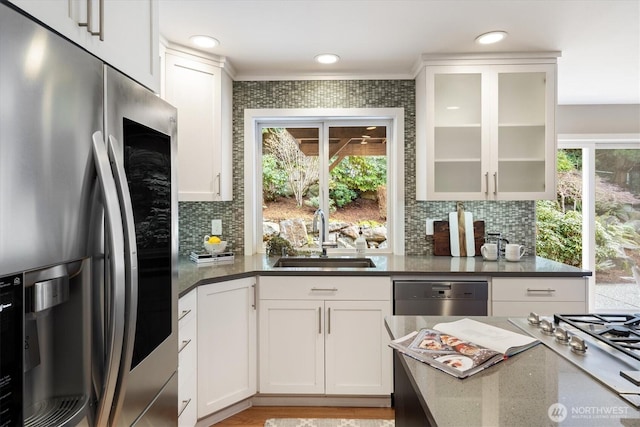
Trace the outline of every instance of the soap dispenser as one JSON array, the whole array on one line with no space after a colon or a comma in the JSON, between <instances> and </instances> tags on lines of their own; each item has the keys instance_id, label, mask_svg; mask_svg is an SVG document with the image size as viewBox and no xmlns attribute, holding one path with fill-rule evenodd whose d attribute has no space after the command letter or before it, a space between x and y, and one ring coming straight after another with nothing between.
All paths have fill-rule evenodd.
<instances>
[{"instance_id":1,"label":"soap dispenser","mask_svg":"<svg viewBox=\"0 0 640 427\"><path fill-rule=\"evenodd\" d=\"M364 256L365 252L366 252L367 244L366 240L363 235L362 227L360 227L359 230L359 235L357 239L355 240L356 254Z\"/></svg>"}]
</instances>

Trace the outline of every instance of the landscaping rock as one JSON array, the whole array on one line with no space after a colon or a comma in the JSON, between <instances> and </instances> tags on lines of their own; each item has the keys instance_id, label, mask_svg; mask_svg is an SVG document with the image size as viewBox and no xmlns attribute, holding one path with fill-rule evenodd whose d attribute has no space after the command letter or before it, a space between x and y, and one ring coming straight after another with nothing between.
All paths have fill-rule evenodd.
<instances>
[{"instance_id":1,"label":"landscaping rock","mask_svg":"<svg viewBox=\"0 0 640 427\"><path fill-rule=\"evenodd\" d=\"M307 228L304 220L300 219L288 219L280 222L280 236L284 238L290 242L295 247L301 247L307 245Z\"/></svg>"},{"instance_id":2,"label":"landscaping rock","mask_svg":"<svg viewBox=\"0 0 640 427\"><path fill-rule=\"evenodd\" d=\"M272 236L278 235L280 232L280 227L278 224L271 222L263 222L263 241L269 240Z\"/></svg>"}]
</instances>

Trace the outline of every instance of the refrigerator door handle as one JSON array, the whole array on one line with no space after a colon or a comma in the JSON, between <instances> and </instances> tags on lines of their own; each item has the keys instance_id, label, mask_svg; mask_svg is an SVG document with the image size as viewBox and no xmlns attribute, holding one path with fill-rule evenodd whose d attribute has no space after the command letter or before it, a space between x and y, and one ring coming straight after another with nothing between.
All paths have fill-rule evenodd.
<instances>
[{"instance_id":1,"label":"refrigerator door handle","mask_svg":"<svg viewBox=\"0 0 640 427\"><path fill-rule=\"evenodd\" d=\"M138 265L136 237L132 203L123 161L123 148L117 139L109 134L107 149L120 203L121 214L123 222L124 240L125 249L124 253L125 269L125 298L127 302L125 306L125 322L123 356L120 366L120 375L112 414L113 420L117 420L124 401L127 379L130 371L134 345L137 317L138 293Z\"/></svg>"},{"instance_id":2,"label":"refrigerator door handle","mask_svg":"<svg viewBox=\"0 0 640 427\"><path fill-rule=\"evenodd\" d=\"M106 346L104 378L96 410L96 426L109 425L109 419L117 385L122 353L125 315L125 278L123 229L119 203L114 179L110 172L108 156L101 131L96 131L92 137L94 161L97 172L98 179L104 199L105 219L105 229L109 230L109 236L105 236L110 256L109 263L109 272L110 282L106 285L110 287L109 295L107 319L105 335L107 341Z\"/></svg>"}]
</instances>

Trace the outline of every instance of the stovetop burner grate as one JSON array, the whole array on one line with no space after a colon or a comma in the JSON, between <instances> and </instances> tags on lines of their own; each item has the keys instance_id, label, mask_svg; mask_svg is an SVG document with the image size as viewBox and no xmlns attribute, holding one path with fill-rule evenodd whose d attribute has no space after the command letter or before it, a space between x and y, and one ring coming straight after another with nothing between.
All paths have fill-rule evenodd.
<instances>
[{"instance_id":1,"label":"stovetop burner grate","mask_svg":"<svg viewBox=\"0 0 640 427\"><path fill-rule=\"evenodd\" d=\"M610 345L636 360L640 361L640 314L606 314L554 314L554 323L558 325L565 323L589 335L594 338Z\"/></svg>"}]
</instances>

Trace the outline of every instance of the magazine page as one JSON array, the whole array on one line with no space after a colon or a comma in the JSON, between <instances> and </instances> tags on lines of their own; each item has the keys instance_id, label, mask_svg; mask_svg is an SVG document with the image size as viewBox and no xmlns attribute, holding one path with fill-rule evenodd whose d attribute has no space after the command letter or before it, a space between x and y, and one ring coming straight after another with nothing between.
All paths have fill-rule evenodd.
<instances>
[{"instance_id":1,"label":"magazine page","mask_svg":"<svg viewBox=\"0 0 640 427\"><path fill-rule=\"evenodd\" d=\"M391 342L390 346L414 358L460 378L464 378L503 359L502 354L456 337L436 330L428 329L423 329Z\"/></svg>"},{"instance_id":2,"label":"magazine page","mask_svg":"<svg viewBox=\"0 0 640 427\"><path fill-rule=\"evenodd\" d=\"M433 328L445 333L454 335L477 344L477 345L492 349L505 355L510 356L514 354L527 349L539 343L539 341L532 337L483 323L472 319L465 318L454 322L436 324Z\"/></svg>"}]
</instances>

